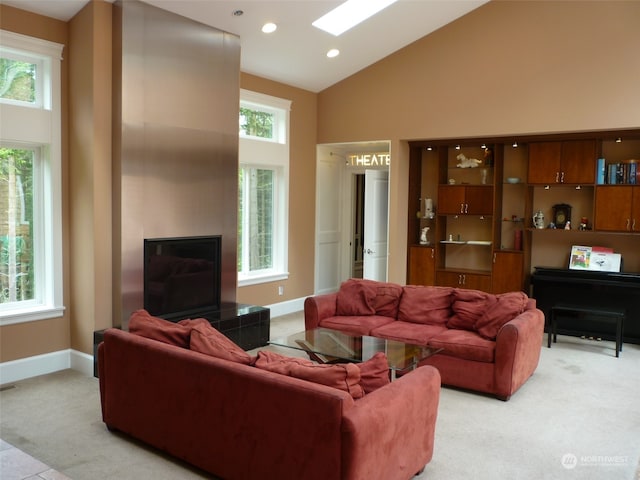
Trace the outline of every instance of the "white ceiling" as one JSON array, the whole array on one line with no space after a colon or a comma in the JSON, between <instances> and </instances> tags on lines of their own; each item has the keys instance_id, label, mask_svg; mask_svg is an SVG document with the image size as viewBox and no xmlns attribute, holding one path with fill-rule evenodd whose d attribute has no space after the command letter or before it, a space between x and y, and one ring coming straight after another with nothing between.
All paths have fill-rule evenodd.
<instances>
[{"instance_id":1,"label":"white ceiling","mask_svg":"<svg viewBox=\"0 0 640 480\"><path fill-rule=\"evenodd\" d=\"M336 0L143 0L147 3L238 35L241 43L241 71L315 92L319 92L480 6L490 0L400 0L366 21L337 37L313 27L311 22L343 2ZM88 0L0 0L5 4L66 21L70 19L86 4ZM278 24L277 32L268 35L261 32L261 26L268 21ZM331 60L325 54L331 48L338 48L342 53ZM234 10L243 10L243 16L233 16Z\"/></svg>"}]
</instances>

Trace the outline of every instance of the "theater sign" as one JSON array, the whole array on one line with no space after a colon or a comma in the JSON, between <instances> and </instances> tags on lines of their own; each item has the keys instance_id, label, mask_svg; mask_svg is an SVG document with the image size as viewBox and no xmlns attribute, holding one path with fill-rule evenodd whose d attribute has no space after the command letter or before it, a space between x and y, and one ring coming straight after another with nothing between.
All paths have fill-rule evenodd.
<instances>
[{"instance_id":1,"label":"theater sign","mask_svg":"<svg viewBox=\"0 0 640 480\"><path fill-rule=\"evenodd\" d=\"M347 156L347 167L381 168L390 166L390 153L374 153L352 154Z\"/></svg>"}]
</instances>

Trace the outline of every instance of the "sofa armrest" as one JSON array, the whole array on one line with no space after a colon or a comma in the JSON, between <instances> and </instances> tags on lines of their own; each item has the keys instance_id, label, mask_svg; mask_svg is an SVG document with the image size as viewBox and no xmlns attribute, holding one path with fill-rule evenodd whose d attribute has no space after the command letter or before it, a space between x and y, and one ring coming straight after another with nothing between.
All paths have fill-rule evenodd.
<instances>
[{"instance_id":1,"label":"sofa armrest","mask_svg":"<svg viewBox=\"0 0 640 480\"><path fill-rule=\"evenodd\" d=\"M402 479L410 478L422 469L431 460L433 453L435 428L440 394L441 378L437 369L430 366L423 366L401 377L397 380L367 395L356 402L354 407L344 413L342 453L343 462L342 479L364 479L369 478Z\"/></svg>"},{"instance_id":2,"label":"sofa armrest","mask_svg":"<svg viewBox=\"0 0 640 480\"><path fill-rule=\"evenodd\" d=\"M337 293L331 293L329 294L318 295L306 298L304 304L305 330L313 329L318 327L321 320L330 317L335 316L336 312L337 298Z\"/></svg>"},{"instance_id":3,"label":"sofa armrest","mask_svg":"<svg viewBox=\"0 0 640 480\"><path fill-rule=\"evenodd\" d=\"M498 333L496 340L495 356L496 364L496 384L497 396L506 400L531 376L537 367L541 351L545 320L543 312L535 307L525 311L504 325Z\"/></svg>"}]
</instances>

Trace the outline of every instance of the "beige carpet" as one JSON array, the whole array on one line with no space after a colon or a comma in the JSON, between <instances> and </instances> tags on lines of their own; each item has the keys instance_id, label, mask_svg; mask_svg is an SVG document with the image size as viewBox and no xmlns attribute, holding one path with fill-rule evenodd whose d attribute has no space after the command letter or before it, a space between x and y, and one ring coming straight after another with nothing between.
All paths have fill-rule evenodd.
<instances>
[{"instance_id":1,"label":"beige carpet","mask_svg":"<svg viewBox=\"0 0 640 480\"><path fill-rule=\"evenodd\" d=\"M442 392L437 425L434 457L418 480L498 479L521 480L561 479L582 480L640 480L640 346L625 344L620 357L616 360L612 342L598 342L561 336L550 350L543 345L540 365L532 378L507 402L482 395L446 388ZM97 380L68 370L19 382L0 392L0 438L8 442L74 480L119 479L153 480L211 478L207 475L124 436L108 432L101 421ZM304 325L299 314L273 320L272 337L302 329Z\"/></svg>"}]
</instances>

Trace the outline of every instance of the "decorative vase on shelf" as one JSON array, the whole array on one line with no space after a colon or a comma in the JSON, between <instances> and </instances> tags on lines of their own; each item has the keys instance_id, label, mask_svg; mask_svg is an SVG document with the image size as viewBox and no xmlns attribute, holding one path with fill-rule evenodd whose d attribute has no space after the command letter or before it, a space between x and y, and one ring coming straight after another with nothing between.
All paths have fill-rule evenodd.
<instances>
[{"instance_id":1,"label":"decorative vase on shelf","mask_svg":"<svg viewBox=\"0 0 640 480\"><path fill-rule=\"evenodd\" d=\"M425 201L425 205L424 209L425 213L425 218L432 219L433 219L435 215L434 212L433 202L431 198L426 198Z\"/></svg>"},{"instance_id":2,"label":"decorative vase on shelf","mask_svg":"<svg viewBox=\"0 0 640 480\"><path fill-rule=\"evenodd\" d=\"M544 229L544 215L542 211L543 210L538 210L533 217L533 223L535 228L538 229Z\"/></svg>"}]
</instances>

